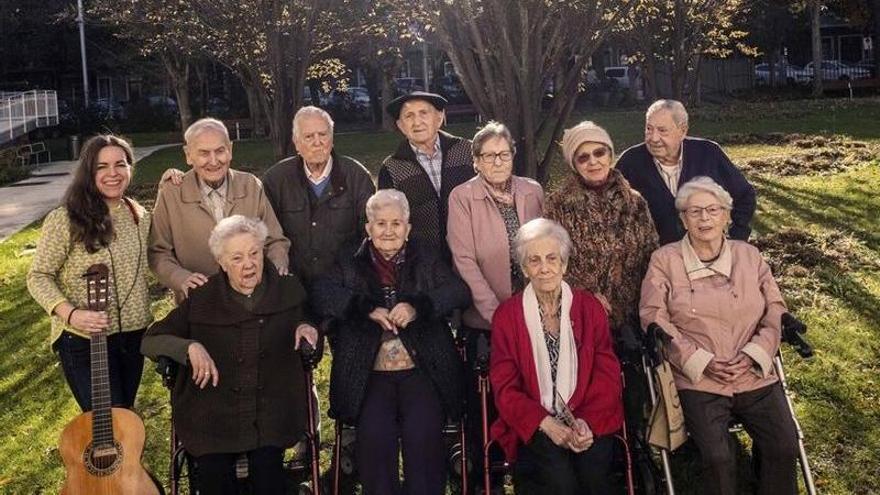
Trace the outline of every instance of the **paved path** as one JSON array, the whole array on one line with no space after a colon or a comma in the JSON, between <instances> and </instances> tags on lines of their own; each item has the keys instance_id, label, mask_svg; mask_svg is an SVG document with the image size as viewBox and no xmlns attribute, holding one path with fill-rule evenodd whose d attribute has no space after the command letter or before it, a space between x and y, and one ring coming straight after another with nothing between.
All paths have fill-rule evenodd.
<instances>
[{"instance_id":1,"label":"paved path","mask_svg":"<svg viewBox=\"0 0 880 495\"><path fill-rule=\"evenodd\" d=\"M56 161L43 166L34 172L29 178L6 187L0 187L0 242L37 220L59 205L62 198L73 177L72 173L78 161ZM148 147L134 148L135 159L140 160L160 149L171 146L179 146L179 144L169 144Z\"/></svg>"}]
</instances>

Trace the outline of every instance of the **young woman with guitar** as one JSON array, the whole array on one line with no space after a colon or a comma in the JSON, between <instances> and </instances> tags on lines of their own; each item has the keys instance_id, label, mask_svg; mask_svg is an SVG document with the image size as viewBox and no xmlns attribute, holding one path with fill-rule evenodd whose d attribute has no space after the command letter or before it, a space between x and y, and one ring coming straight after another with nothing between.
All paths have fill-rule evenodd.
<instances>
[{"instance_id":1,"label":"young woman with guitar","mask_svg":"<svg viewBox=\"0 0 880 495\"><path fill-rule=\"evenodd\" d=\"M44 222L33 263L27 277L28 288L33 298L50 314L52 321L51 344L58 354L66 380L83 412L94 410L94 426L91 413L81 415L68 426L62 438L62 452L69 430L75 442L81 440L90 456L78 455L79 469L96 478L96 485L71 487L72 467L68 464L67 493L100 493L105 489L119 493L142 493L136 487L108 485L108 475L120 471L123 454L135 460L139 469L138 445L126 446L120 440L131 435L120 430L127 424L138 423L143 443L143 425L135 414L122 410L128 420L115 422L117 409L109 416L111 406L132 408L141 379L143 360L139 347L145 328L152 320L148 297L146 250L151 218L144 208L124 195L130 182L134 163L132 150L127 142L113 135L99 135L88 140L83 147L80 162L62 205L48 214ZM106 266L106 291L97 295L87 287L95 288L95 266ZM83 417L89 418L81 425L86 431L73 432L73 426ZM93 457L94 464L82 459ZM93 278L84 279L89 272Z\"/></svg>"}]
</instances>

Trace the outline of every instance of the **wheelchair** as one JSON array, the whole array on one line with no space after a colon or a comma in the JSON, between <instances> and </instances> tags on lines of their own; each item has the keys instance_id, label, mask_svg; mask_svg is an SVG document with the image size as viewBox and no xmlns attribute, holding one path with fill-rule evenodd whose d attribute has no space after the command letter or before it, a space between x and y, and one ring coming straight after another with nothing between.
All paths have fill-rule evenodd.
<instances>
[{"instance_id":1,"label":"wheelchair","mask_svg":"<svg viewBox=\"0 0 880 495\"><path fill-rule=\"evenodd\" d=\"M804 435L796 416L786 380L781 351L777 351L773 361L773 365L786 398L788 409L794 422L797 435L798 453L798 461L803 479L804 487L808 495L813 495L817 493L804 442ZM660 349L669 338L659 325L652 322L647 328L646 343L646 350L643 354L644 368L646 372L652 405L656 405L660 398L654 375L653 369L661 363ZM807 330L806 325L788 312L782 315L782 343L790 345L803 359L810 359L813 355L813 349L803 337ZM662 468L663 484L668 495L675 495L675 489L672 477L671 462L671 452L658 447ZM733 433L742 429L740 424L731 424L729 430ZM753 453L753 457L759 457L757 453Z\"/></svg>"},{"instance_id":2,"label":"wheelchair","mask_svg":"<svg viewBox=\"0 0 880 495\"><path fill-rule=\"evenodd\" d=\"M285 471L295 477L308 477L309 481L298 485L295 492L301 495L320 495L319 438L318 425L319 415L316 402L310 398L307 410L307 425L304 441L307 451L299 453L293 459L285 462ZM173 418L174 412L172 407L170 446L171 457L169 468L169 495L179 495L182 481L186 472L189 484L189 493L198 493L195 471L199 468L175 433ZM314 384L313 373L321 358L321 353L302 338L299 350L304 369L306 388L310 396ZM163 385L171 392L179 367L178 363L166 356L159 356L154 369L161 375ZM239 492L246 492L247 462L236 462L236 477L239 482ZM319 342L318 349L322 348Z\"/></svg>"},{"instance_id":3,"label":"wheelchair","mask_svg":"<svg viewBox=\"0 0 880 495\"><path fill-rule=\"evenodd\" d=\"M512 467L506 459L494 460L491 451L495 442L489 437L488 410L491 397L491 388L488 376L489 370L490 346L485 336L481 335L477 341L477 354L473 364L478 376L478 390L480 398L482 437L483 468L481 486L484 494L492 493L492 475L509 475ZM627 495L634 495L638 492L647 495L654 495L658 477L655 467L647 456L647 448L639 445L638 435L634 435L625 419L621 430L613 436L618 440L619 453L616 457L617 464L623 465L622 475ZM625 356L632 356L632 350L639 351L640 347L633 348L631 338L624 338L615 345L622 366L621 377L626 387L623 366L629 366L630 360Z\"/></svg>"},{"instance_id":4,"label":"wheelchair","mask_svg":"<svg viewBox=\"0 0 880 495\"><path fill-rule=\"evenodd\" d=\"M346 495L355 493L357 474L354 448L356 435L356 427L336 420L334 426L334 444L332 453L330 490L333 495ZM453 485L453 492L463 495L468 495L468 477L472 467L468 455L466 436L466 417L456 421L448 422L443 427L447 457L447 470L451 475L448 480L457 479L458 485ZM460 335L460 311L456 310L446 318L446 324L453 337L459 354L464 357L464 342ZM332 321L326 321L322 326L331 336Z\"/></svg>"}]
</instances>

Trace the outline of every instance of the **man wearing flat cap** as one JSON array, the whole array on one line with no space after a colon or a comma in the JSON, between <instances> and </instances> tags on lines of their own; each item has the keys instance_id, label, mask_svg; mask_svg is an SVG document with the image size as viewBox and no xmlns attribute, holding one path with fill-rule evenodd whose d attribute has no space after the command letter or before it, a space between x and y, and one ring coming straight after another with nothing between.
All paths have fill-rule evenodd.
<instances>
[{"instance_id":1,"label":"man wearing flat cap","mask_svg":"<svg viewBox=\"0 0 880 495\"><path fill-rule=\"evenodd\" d=\"M397 128L406 136L395 152L384 160L378 175L378 189L394 188L405 194L410 206L411 238L416 240L425 248L437 250L446 260L452 260L446 241L446 225L449 193L457 186L474 176L471 142L440 130L445 118L446 99L437 94L417 91L397 98L389 103L386 109L396 120Z\"/></svg>"},{"instance_id":2,"label":"man wearing flat cap","mask_svg":"<svg viewBox=\"0 0 880 495\"><path fill-rule=\"evenodd\" d=\"M660 245L681 240L686 232L674 203L678 188L697 176L709 176L729 192L733 199L729 237L733 239L747 241L751 230L749 225L756 209L756 194L753 187L727 156L717 143L704 139L688 137L688 114L681 102L674 100L657 100L646 111L645 136L644 143L631 147L621 154L616 167L636 190L646 199L660 239Z\"/></svg>"}]
</instances>

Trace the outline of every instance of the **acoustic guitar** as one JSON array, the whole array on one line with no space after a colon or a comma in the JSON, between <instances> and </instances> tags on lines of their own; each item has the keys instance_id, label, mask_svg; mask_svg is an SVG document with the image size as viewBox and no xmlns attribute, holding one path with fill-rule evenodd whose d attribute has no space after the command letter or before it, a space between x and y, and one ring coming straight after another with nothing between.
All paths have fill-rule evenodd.
<instances>
[{"instance_id":1,"label":"acoustic guitar","mask_svg":"<svg viewBox=\"0 0 880 495\"><path fill-rule=\"evenodd\" d=\"M90 350L91 359L92 411L80 414L65 427L60 437L60 451L66 470L66 480L61 492L64 495L86 494L91 495L120 494L157 495L163 492L143 467L141 461L145 439L145 427L138 415L128 409L112 407L107 350L107 338L106 331L91 334ZM109 291L108 282L108 267L104 264L91 265L83 277L87 280L88 310L102 311L107 308Z\"/></svg>"}]
</instances>

